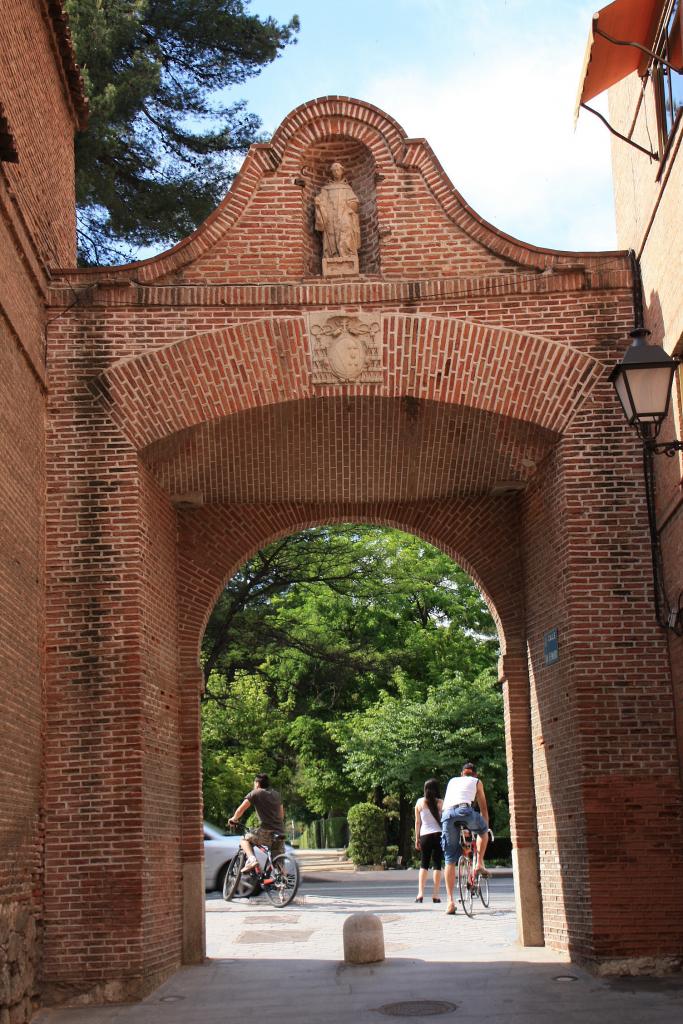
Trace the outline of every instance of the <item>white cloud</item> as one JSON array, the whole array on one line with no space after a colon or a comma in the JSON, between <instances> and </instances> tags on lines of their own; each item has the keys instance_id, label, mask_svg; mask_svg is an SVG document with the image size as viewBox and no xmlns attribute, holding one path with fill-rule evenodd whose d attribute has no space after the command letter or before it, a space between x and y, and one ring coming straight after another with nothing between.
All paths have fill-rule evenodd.
<instances>
[{"instance_id":1,"label":"white cloud","mask_svg":"<svg viewBox=\"0 0 683 1024\"><path fill-rule=\"evenodd\" d=\"M616 246L612 198L609 132L591 115L583 111L575 133L573 126L573 107L581 66L576 37L562 48L560 39L532 37L527 34L493 46L485 61L464 57L453 70L432 74L423 69L374 79L369 83L368 98L392 114L409 134L426 137L455 186L479 214L503 230L536 245L573 249L610 249ZM467 46L457 46L461 59Z\"/></svg>"}]
</instances>

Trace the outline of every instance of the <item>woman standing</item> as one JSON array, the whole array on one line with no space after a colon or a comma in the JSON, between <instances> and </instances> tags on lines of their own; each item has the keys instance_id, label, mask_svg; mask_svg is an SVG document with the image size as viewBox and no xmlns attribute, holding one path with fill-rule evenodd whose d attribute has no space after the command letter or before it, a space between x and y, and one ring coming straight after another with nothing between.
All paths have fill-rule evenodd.
<instances>
[{"instance_id":1,"label":"woman standing","mask_svg":"<svg viewBox=\"0 0 683 1024\"><path fill-rule=\"evenodd\" d=\"M433 889L432 902L437 903L441 902L439 895L442 863L441 832L441 811L443 802L440 798L439 784L436 779L428 779L424 785L424 796L417 800L415 807L415 846L421 853L421 862L418 879L418 893L415 902L423 903L425 886L431 861L433 865Z\"/></svg>"}]
</instances>

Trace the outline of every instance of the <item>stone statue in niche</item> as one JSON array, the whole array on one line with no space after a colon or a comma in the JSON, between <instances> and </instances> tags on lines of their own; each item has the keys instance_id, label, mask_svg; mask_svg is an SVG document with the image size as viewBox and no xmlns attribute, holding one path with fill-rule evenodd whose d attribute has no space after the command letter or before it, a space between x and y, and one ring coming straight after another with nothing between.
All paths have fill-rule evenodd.
<instances>
[{"instance_id":1,"label":"stone statue in niche","mask_svg":"<svg viewBox=\"0 0 683 1024\"><path fill-rule=\"evenodd\" d=\"M330 168L331 181L323 187L315 198L315 229L322 233L323 245L322 271L324 276L342 276L358 274L358 252L361 242L359 212L359 201L345 177L342 163L334 162Z\"/></svg>"}]
</instances>

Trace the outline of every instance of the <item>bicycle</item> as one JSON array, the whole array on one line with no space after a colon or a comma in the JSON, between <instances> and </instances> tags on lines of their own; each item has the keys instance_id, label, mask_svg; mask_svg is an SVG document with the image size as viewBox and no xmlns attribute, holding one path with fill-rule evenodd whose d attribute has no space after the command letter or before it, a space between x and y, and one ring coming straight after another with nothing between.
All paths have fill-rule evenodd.
<instances>
[{"instance_id":1,"label":"bicycle","mask_svg":"<svg viewBox=\"0 0 683 1024\"><path fill-rule=\"evenodd\" d=\"M488 908L490 904L489 883L487 878L481 874L477 874L474 865L474 842L472 834L468 829L461 827L460 840L462 852L458 862L457 872L459 897L466 915L473 918L473 906L475 897L480 898L484 907Z\"/></svg>"},{"instance_id":2,"label":"bicycle","mask_svg":"<svg viewBox=\"0 0 683 1024\"><path fill-rule=\"evenodd\" d=\"M241 848L232 861L225 875L223 886L223 897L226 902L236 898L254 896L263 890L275 907L282 908L291 903L297 893L300 882L300 872L298 864L294 856L286 852L272 857L270 847L264 844L253 843L254 850L260 850L264 855L266 862L247 874L242 873L248 857ZM275 833L273 838L284 839L284 835Z\"/></svg>"}]
</instances>

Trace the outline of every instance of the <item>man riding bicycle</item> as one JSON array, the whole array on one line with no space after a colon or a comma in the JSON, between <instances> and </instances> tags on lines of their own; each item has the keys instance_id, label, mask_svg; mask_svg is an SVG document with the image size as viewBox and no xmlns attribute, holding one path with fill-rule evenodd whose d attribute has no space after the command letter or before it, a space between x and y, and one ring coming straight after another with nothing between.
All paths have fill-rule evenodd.
<instances>
[{"instance_id":1,"label":"man riding bicycle","mask_svg":"<svg viewBox=\"0 0 683 1024\"><path fill-rule=\"evenodd\" d=\"M248 856L243 872L248 872L258 868L258 862L253 851L252 843L270 847L272 858L284 852L284 810L279 793L271 787L268 775L260 772L254 779L254 788L247 795L229 820L229 825L235 825L245 812L253 806L259 819L259 826L246 832L240 842L241 847Z\"/></svg>"},{"instance_id":2,"label":"man riding bicycle","mask_svg":"<svg viewBox=\"0 0 683 1024\"><path fill-rule=\"evenodd\" d=\"M476 872L488 878L489 873L485 867L484 857L488 841L488 810L483 785L476 775L476 769L470 761L463 766L461 775L453 778L449 781L444 797L441 816L442 830L442 844L445 862L444 878L447 894L447 914L455 914L454 891L456 867L460 854L460 833L463 826L477 836L477 855ZM473 806L475 800L481 811L476 811Z\"/></svg>"}]
</instances>

